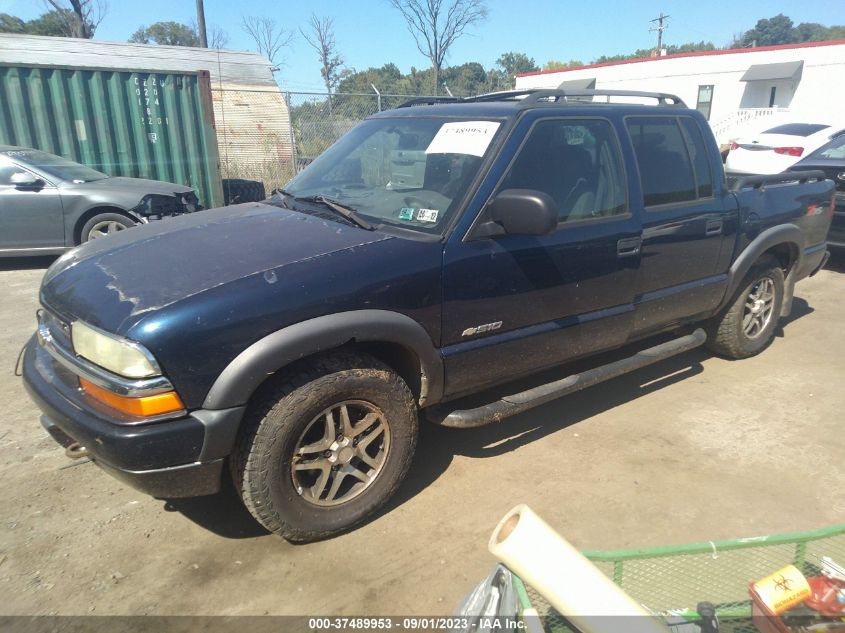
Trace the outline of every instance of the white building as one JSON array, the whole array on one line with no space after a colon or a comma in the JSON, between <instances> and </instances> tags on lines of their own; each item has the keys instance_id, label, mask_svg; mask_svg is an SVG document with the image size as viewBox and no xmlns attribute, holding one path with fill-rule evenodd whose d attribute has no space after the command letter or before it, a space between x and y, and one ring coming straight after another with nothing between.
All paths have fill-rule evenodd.
<instances>
[{"instance_id":1,"label":"white building","mask_svg":"<svg viewBox=\"0 0 845 633\"><path fill-rule=\"evenodd\" d=\"M676 94L691 107L696 107L708 118L719 143L724 144L741 134L766 125L771 117L794 117L800 120L815 116L821 120L845 117L845 40L675 54L661 57L619 61L517 75L515 88L587 88L655 91Z\"/></svg>"}]
</instances>

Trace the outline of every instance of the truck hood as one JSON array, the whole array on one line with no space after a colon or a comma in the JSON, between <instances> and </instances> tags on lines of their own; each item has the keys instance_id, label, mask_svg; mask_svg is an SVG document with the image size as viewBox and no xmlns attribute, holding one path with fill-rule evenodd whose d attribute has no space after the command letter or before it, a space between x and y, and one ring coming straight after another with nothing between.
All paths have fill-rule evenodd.
<instances>
[{"instance_id":1,"label":"truck hood","mask_svg":"<svg viewBox=\"0 0 845 633\"><path fill-rule=\"evenodd\" d=\"M396 238L374 231L369 231L309 215L260 203L248 203L160 220L87 243L65 254L49 268L42 283L41 300L43 305L70 320L78 318L107 331L123 334L146 313L157 310L211 289L254 275L284 275L286 266L339 252L363 248L370 244Z\"/></svg>"},{"instance_id":2,"label":"truck hood","mask_svg":"<svg viewBox=\"0 0 845 633\"><path fill-rule=\"evenodd\" d=\"M66 182L61 185L61 189L70 189L83 188L87 191L101 191L105 193L117 190L124 192L137 192L143 194L155 194L170 195L192 191L192 187L162 181L125 177L110 177L104 179L81 183Z\"/></svg>"}]
</instances>

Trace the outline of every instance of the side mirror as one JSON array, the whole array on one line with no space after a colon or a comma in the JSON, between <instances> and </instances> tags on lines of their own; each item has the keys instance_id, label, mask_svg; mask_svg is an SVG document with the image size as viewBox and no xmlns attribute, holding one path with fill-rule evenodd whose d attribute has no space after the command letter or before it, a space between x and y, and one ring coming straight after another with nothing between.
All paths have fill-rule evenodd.
<instances>
[{"instance_id":1,"label":"side mirror","mask_svg":"<svg viewBox=\"0 0 845 633\"><path fill-rule=\"evenodd\" d=\"M11 184L20 189L36 188L44 185L43 181L35 176L27 172L17 172L12 175L10 179Z\"/></svg>"},{"instance_id":2,"label":"side mirror","mask_svg":"<svg viewBox=\"0 0 845 633\"><path fill-rule=\"evenodd\" d=\"M485 209L486 221L479 228L478 236L515 235L523 235L540 236L550 234L556 230L558 222L558 209L553 199L547 194L541 191L528 189L507 189L498 193L488 204Z\"/></svg>"}]
</instances>

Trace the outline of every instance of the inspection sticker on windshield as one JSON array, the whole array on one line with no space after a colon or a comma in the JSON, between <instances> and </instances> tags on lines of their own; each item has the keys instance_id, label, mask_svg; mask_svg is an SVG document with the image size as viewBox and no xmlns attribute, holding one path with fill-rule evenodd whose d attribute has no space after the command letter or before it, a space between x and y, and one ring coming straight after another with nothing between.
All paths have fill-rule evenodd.
<instances>
[{"instance_id":1,"label":"inspection sticker on windshield","mask_svg":"<svg viewBox=\"0 0 845 633\"><path fill-rule=\"evenodd\" d=\"M421 208L417 210L417 215L416 219L421 222L428 222L433 223L437 221L439 210Z\"/></svg>"},{"instance_id":2,"label":"inspection sticker on windshield","mask_svg":"<svg viewBox=\"0 0 845 633\"><path fill-rule=\"evenodd\" d=\"M403 220L413 220L414 213L415 209L410 207L404 207L400 209L398 219Z\"/></svg>"},{"instance_id":3,"label":"inspection sticker on windshield","mask_svg":"<svg viewBox=\"0 0 845 633\"><path fill-rule=\"evenodd\" d=\"M497 130L499 126L499 122L484 121L446 122L439 130L425 151L426 154L452 153L474 155L479 157L483 155Z\"/></svg>"}]
</instances>

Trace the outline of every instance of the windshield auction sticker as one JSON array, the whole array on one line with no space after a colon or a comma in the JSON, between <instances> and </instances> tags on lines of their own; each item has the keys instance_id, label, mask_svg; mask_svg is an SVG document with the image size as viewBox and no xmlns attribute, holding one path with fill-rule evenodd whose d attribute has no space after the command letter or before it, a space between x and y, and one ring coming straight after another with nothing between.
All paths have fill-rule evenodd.
<instances>
[{"instance_id":1,"label":"windshield auction sticker","mask_svg":"<svg viewBox=\"0 0 845 633\"><path fill-rule=\"evenodd\" d=\"M439 130L425 151L426 154L435 154L450 153L476 155L480 157L484 154L499 126L499 122L483 121L446 122Z\"/></svg>"}]
</instances>

